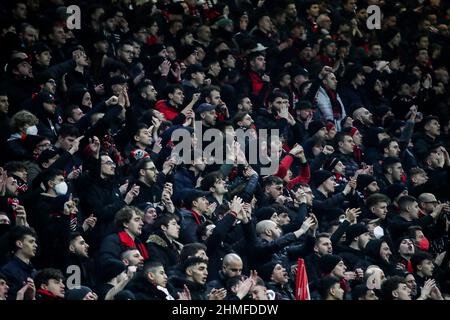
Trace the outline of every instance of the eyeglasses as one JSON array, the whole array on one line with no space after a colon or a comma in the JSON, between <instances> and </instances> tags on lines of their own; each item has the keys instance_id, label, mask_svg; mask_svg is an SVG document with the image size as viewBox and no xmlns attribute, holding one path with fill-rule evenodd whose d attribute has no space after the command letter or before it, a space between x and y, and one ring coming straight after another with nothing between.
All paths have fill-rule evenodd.
<instances>
[{"instance_id":1,"label":"eyeglasses","mask_svg":"<svg viewBox=\"0 0 450 320\"><path fill-rule=\"evenodd\" d=\"M116 164L112 161L105 161L107 162L103 162L101 163L107 165L111 166L115 166Z\"/></svg>"},{"instance_id":2,"label":"eyeglasses","mask_svg":"<svg viewBox=\"0 0 450 320\"><path fill-rule=\"evenodd\" d=\"M156 171L156 167L153 167L149 168L144 168L144 170L147 170Z\"/></svg>"}]
</instances>

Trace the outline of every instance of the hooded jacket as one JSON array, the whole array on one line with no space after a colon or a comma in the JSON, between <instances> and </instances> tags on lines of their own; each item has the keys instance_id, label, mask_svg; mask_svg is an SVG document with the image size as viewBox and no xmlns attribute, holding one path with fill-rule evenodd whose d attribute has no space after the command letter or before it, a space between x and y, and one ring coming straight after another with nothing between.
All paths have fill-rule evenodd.
<instances>
[{"instance_id":1,"label":"hooded jacket","mask_svg":"<svg viewBox=\"0 0 450 320\"><path fill-rule=\"evenodd\" d=\"M146 241L146 245L149 255L151 261L157 261L161 262L166 270L171 267L175 266L176 264L180 262L180 258L179 254L182 248L182 244L178 242L174 241L170 242L167 238L162 231L158 230L149 236L148 240Z\"/></svg>"}]
</instances>

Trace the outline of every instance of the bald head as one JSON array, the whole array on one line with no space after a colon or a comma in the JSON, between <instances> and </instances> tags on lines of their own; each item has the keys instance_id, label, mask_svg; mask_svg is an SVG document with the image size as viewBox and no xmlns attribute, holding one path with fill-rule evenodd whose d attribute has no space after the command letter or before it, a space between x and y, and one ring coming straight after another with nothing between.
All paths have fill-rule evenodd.
<instances>
[{"instance_id":1,"label":"bald head","mask_svg":"<svg viewBox=\"0 0 450 320\"><path fill-rule=\"evenodd\" d=\"M230 254L225 255L223 259L223 265L229 265L229 264L237 261L242 263L242 260L239 255L238 255L234 253L230 253Z\"/></svg>"},{"instance_id":2,"label":"bald head","mask_svg":"<svg viewBox=\"0 0 450 320\"><path fill-rule=\"evenodd\" d=\"M243 267L243 263L242 260L239 255L232 253L226 255L223 260L222 270L224 275L229 278L240 276L242 272Z\"/></svg>"},{"instance_id":3,"label":"bald head","mask_svg":"<svg viewBox=\"0 0 450 320\"><path fill-rule=\"evenodd\" d=\"M418 198L420 202L428 203L433 202L437 202L437 200L434 194L430 193L421 193Z\"/></svg>"},{"instance_id":4,"label":"bald head","mask_svg":"<svg viewBox=\"0 0 450 320\"><path fill-rule=\"evenodd\" d=\"M276 223L270 220L262 220L256 224L256 234L259 235L267 233L265 232L276 226Z\"/></svg>"},{"instance_id":5,"label":"bald head","mask_svg":"<svg viewBox=\"0 0 450 320\"><path fill-rule=\"evenodd\" d=\"M373 116L371 112L365 108L363 107L359 107L361 108L357 108L353 113L353 119L357 120L366 125L374 124L373 123Z\"/></svg>"}]
</instances>

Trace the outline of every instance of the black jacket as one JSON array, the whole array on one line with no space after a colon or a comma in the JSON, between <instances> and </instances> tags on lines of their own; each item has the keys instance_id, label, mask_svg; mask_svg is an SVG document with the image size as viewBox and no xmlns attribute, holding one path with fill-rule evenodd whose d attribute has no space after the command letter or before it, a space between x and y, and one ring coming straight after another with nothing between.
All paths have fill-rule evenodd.
<instances>
[{"instance_id":1,"label":"black jacket","mask_svg":"<svg viewBox=\"0 0 450 320\"><path fill-rule=\"evenodd\" d=\"M145 278L145 276L140 274L140 275L135 276L133 280L125 287L125 290L130 290L134 295L137 300L168 300L167 298L168 296L163 291L159 290L156 286L149 282L149 280Z\"/></svg>"},{"instance_id":2,"label":"black jacket","mask_svg":"<svg viewBox=\"0 0 450 320\"><path fill-rule=\"evenodd\" d=\"M18 258L14 256L9 262L0 269L0 271L7 279L7 283L9 287L8 298L10 300L15 300L17 292L23 287L23 283L26 282L28 277L34 278L36 271L31 263L27 264Z\"/></svg>"},{"instance_id":3,"label":"black jacket","mask_svg":"<svg viewBox=\"0 0 450 320\"><path fill-rule=\"evenodd\" d=\"M166 270L170 267L174 266L181 261L179 255L182 245L174 241L170 242L165 235L161 231L157 231L149 236L146 245L148 252L150 261L157 261L161 262Z\"/></svg>"}]
</instances>

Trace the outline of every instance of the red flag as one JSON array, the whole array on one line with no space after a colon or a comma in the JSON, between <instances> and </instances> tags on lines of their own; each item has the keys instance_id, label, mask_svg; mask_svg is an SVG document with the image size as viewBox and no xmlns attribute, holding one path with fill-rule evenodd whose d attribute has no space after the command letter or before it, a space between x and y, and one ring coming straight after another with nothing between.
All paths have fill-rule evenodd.
<instances>
[{"instance_id":1,"label":"red flag","mask_svg":"<svg viewBox=\"0 0 450 320\"><path fill-rule=\"evenodd\" d=\"M296 279L296 300L311 300L309 289L308 280L304 260L299 258L298 261Z\"/></svg>"}]
</instances>

